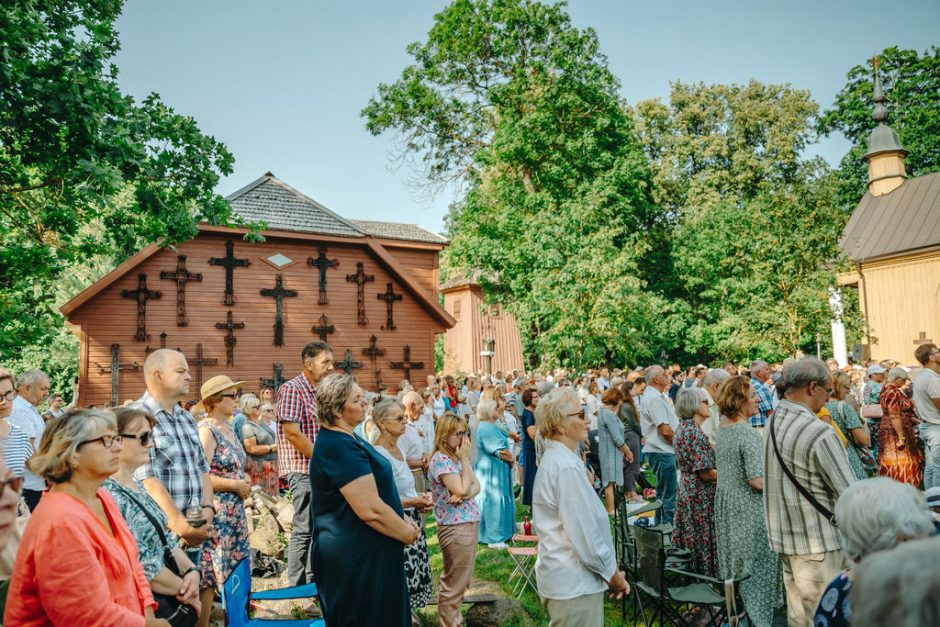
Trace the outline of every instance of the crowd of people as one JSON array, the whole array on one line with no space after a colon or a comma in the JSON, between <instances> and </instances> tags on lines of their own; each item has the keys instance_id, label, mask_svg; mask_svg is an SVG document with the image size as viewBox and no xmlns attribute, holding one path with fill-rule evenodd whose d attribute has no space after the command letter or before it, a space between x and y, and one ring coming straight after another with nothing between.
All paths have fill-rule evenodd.
<instances>
[{"instance_id":1,"label":"crowd of people","mask_svg":"<svg viewBox=\"0 0 940 627\"><path fill-rule=\"evenodd\" d=\"M940 505L940 351L933 343L918 346L913 369L887 362L844 368L812 358L706 368L653 365L631 369L504 373L400 382L395 396L363 390L353 376L335 371L332 348L315 341L302 349L299 373L276 389L248 392L245 382L215 375L193 395L186 356L169 348L150 352L143 369L146 393L118 408L84 408L47 398L52 382L44 372L0 373L0 578L6 583L4 625L207 625L224 581L250 553L245 500L255 488L274 497L289 492L295 512L286 554L289 584L318 584L318 608L329 625L411 625L413 612L435 601L428 543L433 534L444 558L435 597L441 626L462 625L461 606L472 579L479 545L503 551L522 530L520 518L538 538L537 591L554 625L602 625L605 593L616 599L631 593L610 527L617 508L654 510L648 524L671 534L673 546L688 553L686 570L739 583L739 594L752 625L769 626L784 605L790 626L935 624L938 602L929 585L881 596L903 607L886 607L872 599L876 567L895 578L899 567L882 555L918 546L923 554L937 554L935 532Z\"/></svg>"}]
</instances>

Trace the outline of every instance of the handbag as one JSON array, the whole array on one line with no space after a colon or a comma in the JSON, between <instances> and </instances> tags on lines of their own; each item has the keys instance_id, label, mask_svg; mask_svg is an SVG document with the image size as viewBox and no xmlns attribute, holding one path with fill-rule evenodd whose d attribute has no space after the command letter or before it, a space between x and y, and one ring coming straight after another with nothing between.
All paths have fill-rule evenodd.
<instances>
[{"instance_id":1,"label":"handbag","mask_svg":"<svg viewBox=\"0 0 940 627\"><path fill-rule=\"evenodd\" d=\"M846 434L848 441L853 447L858 455L864 470L870 475L874 474L878 470L878 465L871 449L860 445L856 443L850 432ZM844 401L839 402L839 413L843 424L847 424L844 411L845 405Z\"/></svg>"},{"instance_id":2,"label":"handbag","mask_svg":"<svg viewBox=\"0 0 940 627\"><path fill-rule=\"evenodd\" d=\"M769 426L772 443L776 457L782 469L787 477L801 495L831 524L835 527L839 527L838 526L834 513L823 505L799 482L785 463L779 450L775 432L775 425L776 411L770 417Z\"/></svg>"},{"instance_id":3,"label":"handbag","mask_svg":"<svg viewBox=\"0 0 940 627\"><path fill-rule=\"evenodd\" d=\"M867 396L867 384L863 387L862 398L863 403L861 409L861 413L862 417L871 420L877 420L883 418L884 415L883 410L879 403L870 404L866 404Z\"/></svg>"},{"instance_id":4,"label":"handbag","mask_svg":"<svg viewBox=\"0 0 940 627\"><path fill-rule=\"evenodd\" d=\"M182 603L174 596L152 592L153 597L158 606L154 612L155 617L165 619L174 627L194 627L198 619L198 615L193 607ZM161 524L156 519L131 491L115 481L114 484L139 508L157 532L163 547L164 566L179 577L183 577Z\"/></svg>"}]
</instances>

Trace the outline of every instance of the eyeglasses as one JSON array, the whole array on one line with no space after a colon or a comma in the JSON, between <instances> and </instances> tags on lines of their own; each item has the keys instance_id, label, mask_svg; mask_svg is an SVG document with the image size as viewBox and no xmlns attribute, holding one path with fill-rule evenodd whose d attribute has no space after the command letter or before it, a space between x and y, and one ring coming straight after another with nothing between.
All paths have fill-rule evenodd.
<instances>
[{"instance_id":1,"label":"eyeglasses","mask_svg":"<svg viewBox=\"0 0 940 627\"><path fill-rule=\"evenodd\" d=\"M120 437L123 438L135 439L139 441L142 446L146 446L150 442L152 435L152 431L148 430L138 435L132 434L121 434Z\"/></svg>"},{"instance_id":2,"label":"eyeglasses","mask_svg":"<svg viewBox=\"0 0 940 627\"><path fill-rule=\"evenodd\" d=\"M8 485L17 495L21 494L23 481L23 477L13 476L11 475L10 477L0 480L0 493L1 495Z\"/></svg>"},{"instance_id":3,"label":"eyeglasses","mask_svg":"<svg viewBox=\"0 0 940 627\"><path fill-rule=\"evenodd\" d=\"M224 398L232 398L236 397L236 394L234 393L231 393L227 394L222 394L221 396Z\"/></svg>"},{"instance_id":4,"label":"eyeglasses","mask_svg":"<svg viewBox=\"0 0 940 627\"><path fill-rule=\"evenodd\" d=\"M100 437L84 441L79 444L79 446L83 446L83 445L96 442L100 442L106 448L110 448L115 443L121 444L123 437L120 435L105 435Z\"/></svg>"},{"instance_id":5,"label":"eyeglasses","mask_svg":"<svg viewBox=\"0 0 940 627\"><path fill-rule=\"evenodd\" d=\"M11 389L4 394L0 395L0 400L12 402L16 398L18 394L16 390Z\"/></svg>"}]
</instances>

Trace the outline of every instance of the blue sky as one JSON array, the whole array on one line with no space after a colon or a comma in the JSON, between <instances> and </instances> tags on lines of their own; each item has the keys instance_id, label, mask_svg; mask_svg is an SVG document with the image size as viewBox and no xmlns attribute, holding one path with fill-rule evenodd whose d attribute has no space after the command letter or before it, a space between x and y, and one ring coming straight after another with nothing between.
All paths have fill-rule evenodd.
<instances>
[{"instance_id":1,"label":"blue sky","mask_svg":"<svg viewBox=\"0 0 940 627\"><path fill-rule=\"evenodd\" d=\"M394 135L372 137L358 114L380 82L393 82L410 60L404 48L411 42L423 40L444 1L206 0L129 0L118 25L123 47L116 60L122 89L139 98L155 90L171 106L196 118L204 131L223 141L236 156L235 172L221 182L218 192L228 194L269 171L346 218L410 222L438 231L456 190L445 190L431 199L411 184L413 177L407 165L396 169ZM825 108L844 83L847 70L891 44L922 51L939 43L940 3L936 0L896 0L892 3L869 0L732 0L638 2L631 0L571 0L568 10L576 27L594 27L627 101L668 97L670 81L743 84L752 78L767 83L789 83L810 93ZM849 145L835 137L811 149L836 164Z\"/></svg>"}]
</instances>

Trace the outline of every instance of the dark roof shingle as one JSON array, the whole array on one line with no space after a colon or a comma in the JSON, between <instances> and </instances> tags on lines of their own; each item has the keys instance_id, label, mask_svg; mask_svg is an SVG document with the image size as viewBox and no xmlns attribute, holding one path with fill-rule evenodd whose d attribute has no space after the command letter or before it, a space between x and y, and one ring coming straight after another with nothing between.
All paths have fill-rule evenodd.
<instances>
[{"instance_id":1,"label":"dark roof shingle","mask_svg":"<svg viewBox=\"0 0 940 627\"><path fill-rule=\"evenodd\" d=\"M427 230L417 225L378 221L360 220L351 220L351 223L364 232L375 237L421 242L446 244L448 240L442 236Z\"/></svg>"}]
</instances>

